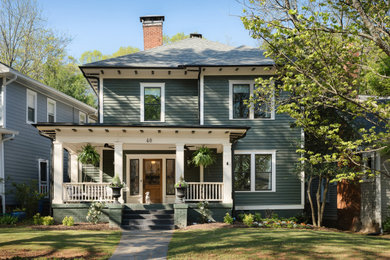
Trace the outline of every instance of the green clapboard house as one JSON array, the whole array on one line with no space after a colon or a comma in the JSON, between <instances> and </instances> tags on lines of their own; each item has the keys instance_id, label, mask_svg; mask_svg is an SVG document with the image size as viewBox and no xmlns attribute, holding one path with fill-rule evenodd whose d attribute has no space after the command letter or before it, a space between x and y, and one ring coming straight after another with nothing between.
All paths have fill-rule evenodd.
<instances>
[{"instance_id":1,"label":"green clapboard house","mask_svg":"<svg viewBox=\"0 0 390 260\"><path fill-rule=\"evenodd\" d=\"M140 17L144 31L144 51L132 54L83 65L80 69L97 94L99 102L99 119L97 124L44 123L36 125L42 134L53 138L54 175L53 206L55 218L86 209L83 203L97 200L112 201L111 189L107 186L116 173L125 184L119 201L123 212L121 224L125 225L126 215L136 211L161 210L168 214L174 211L175 217L192 223L197 221L197 203L208 200L213 220L220 220L226 212L253 211L272 211L285 216L294 216L304 209L304 186L301 175L295 172L297 160L296 146L301 137L301 130L290 126L293 120L285 114L275 114L275 107L260 104L249 106L245 102L253 93L256 87L254 80L259 77L270 77L274 71L274 61L265 57L260 49L243 46L233 47L203 39L201 34L192 34L189 38L167 45L162 45L162 32L163 16ZM77 152L89 142L101 154L99 166L81 165L77 160ZM207 167L198 167L191 163L194 151L202 147L208 147L214 153L215 163ZM188 183L184 205L176 202L176 191L174 186L181 177ZM63 182L61 154L64 148L69 152L69 183ZM150 225L146 221L127 224Z\"/></svg>"}]
</instances>

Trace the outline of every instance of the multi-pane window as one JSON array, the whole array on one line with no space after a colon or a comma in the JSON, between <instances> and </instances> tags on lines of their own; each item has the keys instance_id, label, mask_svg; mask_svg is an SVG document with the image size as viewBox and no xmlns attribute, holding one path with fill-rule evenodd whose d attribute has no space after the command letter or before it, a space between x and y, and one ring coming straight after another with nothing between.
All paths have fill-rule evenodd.
<instances>
[{"instance_id":1,"label":"multi-pane window","mask_svg":"<svg viewBox=\"0 0 390 260\"><path fill-rule=\"evenodd\" d=\"M234 156L234 190L239 191L250 191L251 187L251 156L248 154L240 154Z\"/></svg>"},{"instance_id":2,"label":"multi-pane window","mask_svg":"<svg viewBox=\"0 0 390 260\"><path fill-rule=\"evenodd\" d=\"M160 121L161 119L161 88L149 87L145 87L144 90L144 99L145 97L144 104L144 120L147 121Z\"/></svg>"},{"instance_id":3,"label":"multi-pane window","mask_svg":"<svg viewBox=\"0 0 390 260\"><path fill-rule=\"evenodd\" d=\"M47 121L50 123L52 123L56 121L56 102L50 99L48 99L47 102Z\"/></svg>"},{"instance_id":4,"label":"multi-pane window","mask_svg":"<svg viewBox=\"0 0 390 260\"><path fill-rule=\"evenodd\" d=\"M139 195L139 159L131 159L130 162L130 195L134 196L135 195Z\"/></svg>"},{"instance_id":5,"label":"multi-pane window","mask_svg":"<svg viewBox=\"0 0 390 260\"><path fill-rule=\"evenodd\" d=\"M233 84L233 118L249 118L249 106L244 102L250 98L250 85L248 84Z\"/></svg>"},{"instance_id":6,"label":"multi-pane window","mask_svg":"<svg viewBox=\"0 0 390 260\"><path fill-rule=\"evenodd\" d=\"M175 182L175 159L166 159L166 195L175 195L175 190L174 186Z\"/></svg>"},{"instance_id":7,"label":"multi-pane window","mask_svg":"<svg viewBox=\"0 0 390 260\"><path fill-rule=\"evenodd\" d=\"M229 114L229 119L274 119L273 100L271 100L268 102L257 102L254 104L250 102L250 98L254 96L256 100L259 93L255 91L256 87L260 88L262 86L256 86L254 81L248 80L232 80L228 82L230 87Z\"/></svg>"},{"instance_id":8,"label":"multi-pane window","mask_svg":"<svg viewBox=\"0 0 390 260\"><path fill-rule=\"evenodd\" d=\"M37 95L35 92L28 90L27 91L27 122L30 123L36 123L36 117Z\"/></svg>"},{"instance_id":9,"label":"multi-pane window","mask_svg":"<svg viewBox=\"0 0 390 260\"><path fill-rule=\"evenodd\" d=\"M79 112L79 124L83 124L87 123L87 118L85 113L81 112Z\"/></svg>"},{"instance_id":10,"label":"multi-pane window","mask_svg":"<svg viewBox=\"0 0 390 260\"><path fill-rule=\"evenodd\" d=\"M249 152L237 151L234 157L234 187L235 191L275 191L275 163L276 152L260 151Z\"/></svg>"},{"instance_id":11,"label":"multi-pane window","mask_svg":"<svg viewBox=\"0 0 390 260\"><path fill-rule=\"evenodd\" d=\"M165 88L164 83L141 83L141 122L160 122L164 121L165 111L164 100L164 90Z\"/></svg>"}]
</instances>

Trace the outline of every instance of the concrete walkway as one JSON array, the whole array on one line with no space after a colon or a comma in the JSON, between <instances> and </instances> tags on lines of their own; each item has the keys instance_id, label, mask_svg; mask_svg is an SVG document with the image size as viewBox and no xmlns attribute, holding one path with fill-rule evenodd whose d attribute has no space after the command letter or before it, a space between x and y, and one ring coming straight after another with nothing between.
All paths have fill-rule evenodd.
<instances>
[{"instance_id":1,"label":"concrete walkway","mask_svg":"<svg viewBox=\"0 0 390 260\"><path fill-rule=\"evenodd\" d=\"M132 230L123 230L122 233L121 239L116 250L110 259L112 260L127 259L131 260L136 259L136 260L147 259L166 259L168 250L168 246L172 236L173 230L161 231L154 231Z\"/></svg>"}]
</instances>

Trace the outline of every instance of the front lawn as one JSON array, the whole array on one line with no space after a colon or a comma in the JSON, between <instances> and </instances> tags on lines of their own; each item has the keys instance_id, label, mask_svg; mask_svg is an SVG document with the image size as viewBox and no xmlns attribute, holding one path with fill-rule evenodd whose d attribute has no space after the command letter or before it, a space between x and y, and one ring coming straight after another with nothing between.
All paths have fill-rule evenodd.
<instances>
[{"instance_id":1,"label":"front lawn","mask_svg":"<svg viewBox=\"0 0 390 260\"><path fill-rule=\"evenodd\" d=\"M117 230L40 230L24 227L14 227L10 228L0 228L0 259L16 257L31 257L54 258L71 258L108 259L114 251L120 239L121 231Z\"/></svg>"},{"instance_id":2,"label":"front lawn","mask_svg":"<svg viewBox=\"0 0 390 260\"><path fill-rule=\"evenodd\" d=\"M339 232L308 230L284 229L236 228L220 228L212 230L179 230L174 232L173 237L169 246L168 259L253 259L257 258L310 259L317 258L358 259L362 258L377 259L390 259L390 237L375 237L358 234Z\"/></svg>"}]
</instances>

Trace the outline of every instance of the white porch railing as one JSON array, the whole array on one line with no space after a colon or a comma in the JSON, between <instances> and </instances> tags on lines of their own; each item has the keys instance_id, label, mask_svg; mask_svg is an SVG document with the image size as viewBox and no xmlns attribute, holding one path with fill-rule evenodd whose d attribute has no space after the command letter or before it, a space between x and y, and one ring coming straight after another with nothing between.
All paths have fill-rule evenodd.
<instances>
[{"instance_id":1,"label":"white porch railing","mask_svg":"<svg viewBox=\"0 0 390 260\"><path fill-rule=\"evenodd\" d=\"M112 194L112 190L109 186L109 183L63 183L63 202L76 202L99 201L113 201Z\"/></svg>"},{"instance_id":2,"label":"white porch railing","mask_svg":"<svg viewBox=\"0 0 390 260\"><path fill-rule=\"evenodd\" d=\"M188 185L186 193L186 201L223 201L223 183L201 182L187 182Z\"/></svg>"}]
</instances>

